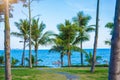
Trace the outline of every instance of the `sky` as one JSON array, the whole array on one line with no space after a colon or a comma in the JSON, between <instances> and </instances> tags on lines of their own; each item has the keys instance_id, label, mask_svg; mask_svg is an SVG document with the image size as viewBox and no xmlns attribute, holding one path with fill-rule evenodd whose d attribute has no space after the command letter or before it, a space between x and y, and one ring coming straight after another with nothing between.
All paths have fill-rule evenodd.
<instances>
[{"instance_id":1,"label":"sky","mask_svg":"<svg viewBox=\"0 0 120 80\"><path fill-rule=\"evenodd\" d=\"M39 2L35 0L31 5L32 13L31 11L32 17L40 18L40 21L42 21L46 24L46 28L45 31L49 31L48 30L55 32L53 33L58 33L57 27L56 26L60 23L64 23L65 19L72 21L72 18L76 16L79 11L83 11L85 13L83 14L89 15L93 18L90 20L88 25L95 24L96 18L96 10L97 0L43 0L39 1ZM109 22L113 22L114 18L115 4L116 0L100 0L100 8L99 25L99 31L98 44L98 48L110 48L110 46L105 45L104 41L111 38L111 36L109 34L110 30L105 28L105 24ZM20 19L28 19L28 9L23 7L21 2L20 2L16 4L11 5L14 7L14 11L12 12L13 16L13 18L10 18L10 24L11 32L16 32L18 31L15 25L14 26L14 22L19 22ZM23 40L22 39L17 37L11 36L11 49L22 49L23 47L23 43L18 42ZM1 33L0 40L0 49L4 49L4 24L2 21L0 24L0 35ZM91 33L90 34L90 41L84 42L83 44L83 48L93 48L94 40L94 32L93 32ZM40 46L39 49L47 49L51 48L51 45L47 46ZM40 16L37 16L38 15Z\"/></svg>"}]
</instances>

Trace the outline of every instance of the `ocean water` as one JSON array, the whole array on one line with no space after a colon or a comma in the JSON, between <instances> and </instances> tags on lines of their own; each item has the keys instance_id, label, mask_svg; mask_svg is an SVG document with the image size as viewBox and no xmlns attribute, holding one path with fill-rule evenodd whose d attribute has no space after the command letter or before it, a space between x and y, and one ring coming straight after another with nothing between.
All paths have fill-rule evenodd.
<instances>
[{"instance_id":1,"label":"ocean water","mask_svg":"<svg viewBox=\"0 0 120 80\"><path fill-rule=\"evenodd\" d=\"M38 50L38 59L44 60L43 61L38 63L38 65L43 66L53 66L53 63L59 60L60 60L60 54L56 52L57 53L49 53L49 50ZM101 56L103 58L97 62L101 63L99 64L106 64L105 60L106 61L110 62L109 61L110 57L110 49L97 49L97 56ZM79 65L80 63L80 53L78 52L72 52L71 59L72 66L73 65ZM19 60L19 63L16 65L20 65L22 56L22 50L11 50L11 57L12 57ZM67 65L67 61L68 63L67 59L67 55L65 55L63 59L64 61L64 65ZM29 53L29 52L27 49L25 52L25 57L28 57ZM85 52L86 50L89 54L89 52L93 52L93 49L85 49ZM0 55L4 55L4 50L0 50ZM84 57L84 64L88 64L89 63L85 62L85 56L83 53ZM35 55L34 50L32 50L32 55ZM26 60L25 65L28 65L28 63Z\"/></svg>"}]
</instances>

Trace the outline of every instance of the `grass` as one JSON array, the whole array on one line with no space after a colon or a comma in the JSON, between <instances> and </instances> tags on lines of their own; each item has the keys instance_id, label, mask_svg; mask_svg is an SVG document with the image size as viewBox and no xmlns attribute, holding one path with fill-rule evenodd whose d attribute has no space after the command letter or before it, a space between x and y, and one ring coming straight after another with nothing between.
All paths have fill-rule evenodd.
<instances>
[{"instance_id":1,"label":"grass","mask_svg":"<svg viewBox=\"0 0 120 80\"><path fill-rule=\"evenodd\" d=\"M12 69L12 77L13 79L11 80L66 80L66 77L63 75L56 73L59 72L66 72L71 74L76 75L80 77L80 80L107 80L108 76L108 68L106 67L96 67L96 71L94 73L90 73L90 67L83 67L77 68L79 67L66 68L66 67L64 68L43 68L43 70L39 70L35 68L31 69L27 69L19 68ZM2 69L4 68L0 69L0 80L4 80L4 69Z\"/></svg>"},{"instance_id":2,"label":"grass","mask_svg":"<svg viewBox=\"0 0 120 80\"><path fill-rule=\"evenodd\" d=\"M53 72L68 72L68 73L76 75L80 77L80 80L109 80L107 79L108 77L108 67L96 67L96 69L94 73L91 73L90 71L90 67L85 67L77 68L79 67L75 68L77 67L72 68L74 67L70 68L64 68L52 69ZM47 70L52 70L50 69L49 69Z\"/></svg>"},{"instance_id":3,"label":"grass","mask_svg":"<svg viewBox=\"0 0 120 80\"><path fill-rule=\"evenodd\" d=\"M13 79L11 80L65 80L66 79L65 76L59 74L51 73L41 70L35 69L25 69L15 68L17 69L12 69L12 77ZM5 80L4 75L4 69L0 69L0 80Z\"/></svg>"}]
</instances>

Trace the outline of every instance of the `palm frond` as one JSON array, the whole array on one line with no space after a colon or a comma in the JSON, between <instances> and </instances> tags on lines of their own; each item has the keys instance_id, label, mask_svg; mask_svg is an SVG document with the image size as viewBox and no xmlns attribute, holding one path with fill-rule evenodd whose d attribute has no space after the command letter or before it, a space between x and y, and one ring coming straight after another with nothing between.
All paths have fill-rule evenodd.
<instances>
[{"instance_id":1,"label":"palm frond","mask_svg":"<svg viewBox=\"0 0 120 80\"><path fill-rule=\"evenodd\" d=\"M110 41L105 41L105 44L110 45L111 45L111 41L109 40Z\"/></svg>"},{"instance_id":2,"label":"palm frond","mask_svg":"<svg viewBox=\"0 0 120 80\"><path fill-rule=\"evenodd\" d=\"M76 46L71 45L70 50L81 52L86 53L84 54L88 53L84 50Z\"/></svg>"},{"instance_id":3,"label":"palm frond","mask_svg":"<svg viewBox=\"0 0 120 80\"><path fill-rule=\"evenodd\" d=\"M18 37L22 37L23 39L23 34L15 32L11 32L11 35Z\"/></svg>"}]
</instances>

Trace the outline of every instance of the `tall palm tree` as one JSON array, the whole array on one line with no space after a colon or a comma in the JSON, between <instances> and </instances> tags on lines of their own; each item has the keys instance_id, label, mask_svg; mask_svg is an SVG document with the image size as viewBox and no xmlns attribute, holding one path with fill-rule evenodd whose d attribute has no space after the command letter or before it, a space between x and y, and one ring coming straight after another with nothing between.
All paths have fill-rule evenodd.
<instances>
[{"instance_id":1,"label":"tall palm tree","mask_svg":"<svg viewBox=\"0 0 120 80\"><path fill-rule=\"evenodd\" d=\"M96 52L98 40L98 32L99 20L99 6L100 0L97 0L97 5L96 18L96 23L95 36L94 44L93 57L91 69L91 72L94 72L95 71L95 67L96 57Z\"/></svg>"},{"instance_id":2,"label":"tall palm tree","mask_svg":"<svg viewBox=\"0 0 120 80\"><path fill-rule=\"evenodd\" d=\"M114 24L112 22L108 22L105 26L107 28L111 30L110 33L111 36L113 32L113 30ZM105 44L110 45L111 45L111 41L110 40L107 40L106 39Z\"/></svg>"},{"instance_id":3,"label":"tall palm tree","mask_svg":"<svg viewBox=\"0 0 120 80\"><path fill-rule=\"evenodd\" d=\"M76 39L77 40L73 43L76 44L80 43L80 48L83 49L83 42L90 40L89 39L88 31L89 32L90 32L94 30L94 29L91 24L91 26L88 26L88 23L91 18L90 16L86 15L85 16L83 12L79 12L77 15L77 17L74 17L73 20L76 25L77 25L78 29L77 31L78 31ZM81 65L83 65L83 53L81 52L80 51L81 55L80 53L81 59Z\"/></svg>"},{"instance_id":4,"label":"tall palm tree","mask_svg":"<svg viewBox=\"0 0 120 80\"><path fill-rule=\"evenodd\" d=\"M32 41L31 39L32 43L30 43L34 46L35 52L36 53L35 56L36 61L35 59L36 63L38 59L37 60L38 56L38 49L40 45L46 45L50 43L51 41L50 36L54 33L50 31L46 31L44 34L45 27L46 27L44 23L42 21L39 25L39 19L34 19L32 20L31 29L31 37ZM36 65L37 67L37 62Z\"/></svg>"},{"instance_id":5,"label":"tall palm tree","mask_svg":"<svg viewBox=\"0 0 120 80\"><path fill-rule=\"evenodd\" d=\"M120 49L119 51L120 47L120 0L116 0L115 16L114 21L114 26L111 42L111 52L110 59L109 72L109 76L108 80L119 80L120 78Z\"/></svg>"},{"instance_id":6,"label":"tall palm tree","mask_svg":"<svg viewBox=\"0 0 120 80\"><path fill-rule=\"evenodd\" d=\"M71 46L74 40L75 40L76 34L76 27L73 23L72 25L69 20L65 20L65 23L64 24L60 24L57 26L60 33L59 33L62 37L62 38L64 41L64 45L66 52L67 50L68 60L68 65L70 68L71 64Z\"/></svg>"},{"instance_id":7,"label":"tall palm tree","mask_svg":"<svg viewBox=\"0 0 120 80\"><path fill-rule=\"evenodd\" d=\"M12 32L11 35L13 35L17 37L19 37L23 39L23 49L22 58L21 63L22 61L21 65L24 66L25 61L24 63L25 59L25 52L26 42L28 41L29 33L29 23L26 19L24 20L20 19L20 21L19 22L15 22L15 25L19 31L20 32Z\"/></svg>"},{"instance_id":8,"label":"tall palm tree","mask_svg":"<svg viewBox=\"0 0 120 80\"><path fill-rule=\"evenodd\" d=\"M30 58L29 63L29 67L32 68L32 58L31 45L31 19L32 21L31 14L31 5L33 1L41 1L39 0L19 0L23 2L23 7L27 7L28 8L28 12L29 22L29 60Z\"/></svg>"},{"instance_id":9,"label":"tall palm tree","mask_svg":"<svg viewBox=\"0 0 120 80\"><path fill-rule=\"evenodd\" d=\"M4 39L5 37L4 45L5 43L5 80L12 80L11 74L11 70L10 57L10 30L9 17L9 0L3 0L4 2L4 7L5 7L4 11L5 25L5 32L4 35L5 33Z\"/></svg>"}]
</instances>

